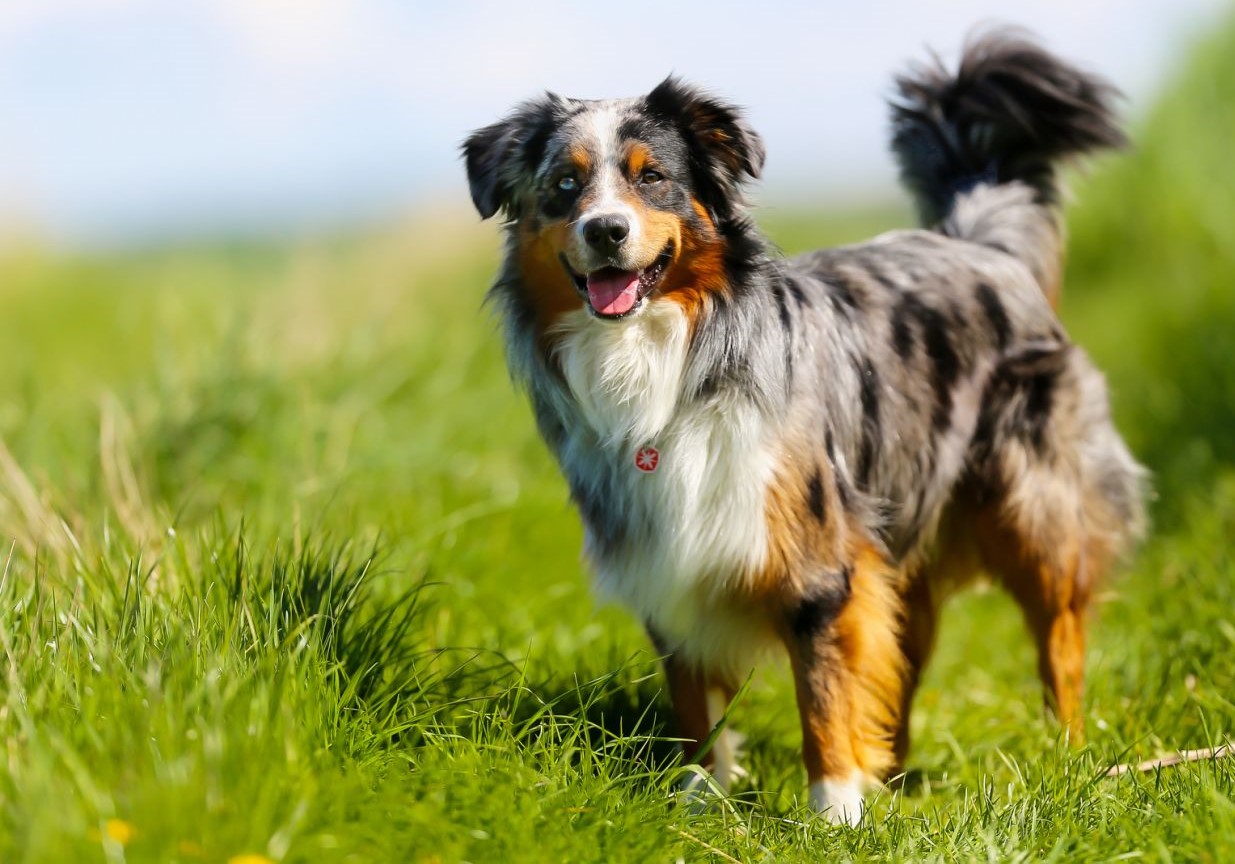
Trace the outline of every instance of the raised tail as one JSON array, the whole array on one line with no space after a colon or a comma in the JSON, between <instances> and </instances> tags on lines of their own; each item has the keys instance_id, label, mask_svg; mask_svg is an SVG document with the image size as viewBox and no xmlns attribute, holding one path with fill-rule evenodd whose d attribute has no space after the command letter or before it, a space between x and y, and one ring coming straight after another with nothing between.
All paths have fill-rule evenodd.
<instances>
[{"instance_id":1,"label":"raised tail","mask_svg":"<svg viewBox=\"0 0 1235 864\"><path fill-rule=\"evenodd\" d=\"M1101 78L1084 72L1050 54L1023 33L1002 28L969 39L955 75L936 59L896 78L897 96L892 103L893 147L905 183L914 196L924 224L943 233L997 248L1017 257L1027 265L1052 303L1057 302L1062 252L1062 230L1058 208L1063 192L1057 166L1069 157L1127 143L1111 106L1119 91Z\"/></svg>"}]
</instances>

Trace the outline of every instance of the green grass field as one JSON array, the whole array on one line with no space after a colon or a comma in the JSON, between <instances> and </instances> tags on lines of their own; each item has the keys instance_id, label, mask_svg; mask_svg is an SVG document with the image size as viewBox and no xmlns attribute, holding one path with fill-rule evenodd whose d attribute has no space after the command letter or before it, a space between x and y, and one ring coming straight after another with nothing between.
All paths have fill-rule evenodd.
<instances>
[{"instance_id":1,"label":"green grass field","mask_svg":"<svg viewBox=\"0 0 1235 864\"><path fill-rule=\"evenodd\" d=\"M904 791L883 793L859 830L831 828L808 815L791 684L779 667L757 675L732 714L746 738L751 781L705 813L674 805L679 766L655 654L622 611L595 606L579 561L580 530L562 483L506 377L493 321L479 306L497 259L497 230L468 218L425 218L361 236L270 245L222 245L86 258L11 251L0 264L0 862L90 862L1058 860L1231 861L1235 856L1235 759L1104 779L1109 765L1220 743L1235 734L1235 177L1235 25L1198 47L1153 114L1137 123L1135 152L1106 160L1077 184L1064 321L1109 374L1121 429L1155 474L1154 533L1130 570L1108 585L1093 626L1087 700L1088 746L1069 748L1043 713L1031 649L1012 603L995 591L973 591L947 609L938 653L912 715L916 742ZM771 212L762 221L787 252L861 237L908 221L904 214L815 215Z\"/></svg>"}]
</instances>

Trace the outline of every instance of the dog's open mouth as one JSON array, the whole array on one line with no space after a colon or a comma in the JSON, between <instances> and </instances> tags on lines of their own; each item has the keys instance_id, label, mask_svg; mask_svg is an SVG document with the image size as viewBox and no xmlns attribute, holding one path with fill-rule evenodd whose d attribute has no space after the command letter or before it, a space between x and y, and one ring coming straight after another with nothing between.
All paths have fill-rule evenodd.
<instances>
[{"instance_id":1,"label":"dog's open mouth","mask_svg":"<svg viewBox=\"0 0 1235 864\"><path fill-rule=\"evenodd\" d=\"M584 274L576 273L563 256L562 261L581 294L586 298L590 311L599 318L618 319L628 316L640 308L644 299L652 292L664 275L672 259L672 244L668 244L649 266L637 271L606 267Z\"/></svg>"}]
</instances>

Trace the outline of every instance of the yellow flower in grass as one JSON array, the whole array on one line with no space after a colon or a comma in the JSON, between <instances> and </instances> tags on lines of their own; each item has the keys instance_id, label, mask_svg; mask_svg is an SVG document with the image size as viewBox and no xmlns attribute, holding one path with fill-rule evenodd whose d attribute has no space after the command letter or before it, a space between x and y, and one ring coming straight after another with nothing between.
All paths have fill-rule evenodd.
<instances>
[{"instance_id":1,"label":"yellow flower in grass","mask_svg":"<svg viewBox=\"0 0 1235 864\"><path fill-rule=\"evenodd\" d=\"M261 854L246 853L231 857L226 864L274 864L273 859Z\"/></svg>"},{"instance_id":2,"label":"yellow flower in grass","mask_svg":"<svg viewBox=\"0 0 1235 864\"><path fill-rule=\"evenodd\" d=\"M127 846L134 838L137 832L135 827L130 823L121 819L112 818L105 821L103 835L122 846Z\"/></svg>"}]
</instances>

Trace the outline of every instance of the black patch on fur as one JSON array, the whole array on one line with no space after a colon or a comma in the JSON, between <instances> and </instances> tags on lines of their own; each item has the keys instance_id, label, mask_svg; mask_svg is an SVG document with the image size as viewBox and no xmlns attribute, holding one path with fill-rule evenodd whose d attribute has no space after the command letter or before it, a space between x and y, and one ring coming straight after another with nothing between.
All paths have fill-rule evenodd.
<instances>
[{"instance_id":1,"label":"black patch on fur","mask_svg":"<svg viewBox=\"0 0 1235 864\"><path fill-rule=\"evenodd\" d=\"M817 466L808 484L808 505L815 518L822 523L825 519L825 500L821 470Z\"/></svg>"},{"instance_id":2,"label":"black patch on fur","mask_svg":"<svg viewBox=\"0 0 1235 864\"><path fill-rule=\"evenodd\" d=\"M902 360L908 360L914 351L915 343L913 328L913 321L916 314L915 306L918 302L916 296L912 294L906 294L893 310L891 321L894 350Z\"/></svg>"},{"instance_id":3,"label":"black patch on fur","mask_svg":"<svg viewBox=\"0 0 1235 864\"><path fill-rule=\"evenodd\" d=\"M784 289L779 275L775 275L771 280L771 287L777 304L780 323L784 334L783 343L783 360L785 372L785 383L787 388L792 388L794 376L794 334L792 317L785 298Z\"/></svg>"},{"instance_id":4,"label":"black patch on fur","mask_svg":"<svg viewBox=\"0 0 1235 864\"><path fill-rule=\"evenodd\" d=\"M971 459L975 466L985 466L993 455L996 432L1001 414L1007 403L1009 387L1008 377L1002 369L996 369L987 383L983 391L978 419L970 445Z\"/></svg>"},{"instance_id":5,"label":"black patch on fur","mask_svg":"<svg viewBox=\"0 0 1235 864\"><path fill-rule=\"evenodd\" d=\"M574 193L565 193L555 188L543 195L540 204L540 212L547 220L554 221L563 219L568 215L578 199L578 195ZM533 230L537 226L533 225Z\"/></svg>"},{"instance_id":6,"label":"black patch on fur","mask_svg":"<svg viewBox=\"0 0 1235 864\"><path fill-rule=\"evenodd\" d=\"M720 392L722 379L724 381L724 376L715 372L710 372L701 382L696 392L696 397L700 399L707 400L715 396Z\"/></svg>"},{"instance_id":7,"label":"black patch on fur","mask_svg":"<svg viewBox=\"0 0 1235 864\"><path fill-rule=\"evenodd\" d=\"M977 296L987 320L995 337L997 347L1002 351L1007 347L1011 334L1011 325L1003 304L992 287L983 281L977 287Z\"/></svg>"},{"instance_id":8,"label":"black patch on fur","mask_svg":"<svg viewBox=\"0 0 1235 864\"><path fill-rule=\"evenodd\" d=\"M869 358L864 361L861 373L861 383L860 398L864 417L861 447L857 467L857 483L864 488L869 487L870 473L873 467L875 451L882 432L881 427L879 392L880 379Z\"/></svg>"},{"instance_id":9,"label":"black patch on fur","mask_svg":"<svg viewBox=\"0 0 1235 864\"><path fill-rule=\"evenodd\" d=\"M932 385L935 397L935 404L932 414L932 425L936 431L944 431L951 424L952 391L960 372L960 361L949 335L949 323L947 317L939 310L921 303L917 309L917 315L922 331L925 351L932 364Z\"/></svg>"},{"instance_id":10,"label":"black patch on fur","mask_svg":"<svg viewBox=\"0 0 1235 864\"><path fill-rule=\"evenodd\" d=\"M837 490L838 496L842 509L849 510L853 499L853 491L850 487L848 480L837 461L835 451L835 444L832 430L829 425L825 430L825 448L832 470L832 474Z\"/></svg>"},{"instance_id":11,"label":"black patch on fur","mask_svg":"<svg viewBox=\"0 0 1235 864\"><path fill-rule=\"evenodd\" d=\"M804 307L810 308L811 304L798 281L791 276L786 276L785 281L787 288L800 310Z\"/></svg>"},{"instance_id":12,"label":"black patch on fur","mask_svg":"<svg viewBox=\"0 0 1235 864\"><path fill-rule=\"evenodd\" d=\"M1046 450L1046 431L1049 423L1054 400L1054 393L1058 375L1052 371L1046 371L1029 378L1025 385L1025 425L1032 443L1041 454Z\"/></svg>"},{"instance_id":13,"label":"black patch on fur","mask_svg":"<svg viewBox=\"0 0 1235 864\"><path fill-rule=\"evenodd\" d=\"M810 640L829 626L848 601L851 594L851 569L845 566L841 571L827 574L820 584L812 586L806 595L797 602L789 611L789 623L791 631L796 638L803 641Z\"/></svg>"},{"instance_id":14,"label":"black patch on fur","mask_svg":"<svg viewBox=\"0 0 1235 864\"><path fill-rule=\"evenodd\" d=\"M784 287L779 280L774 280L772 284L772 291L778 310L779 320L782 327L786 334L792 334L792 322L789 309L786 303Z\"/></svg>"},{"instance_id":15,"label":"black patch on fur","mask_svg":"<svg viewBox=\"0 0 1235 864\"><path fill-rule=\"evenodd\" d=\"M843 510L847 511L851 511L854 500L855 493L843 471L838 467L834 475L839 501Z\"/></svg>"},{"instance_id":16,"label":"black patch on fur","mask_svg":"<svg viewBox=\"0 0 1235 864\"><path fill-rule=\"evenodd\" d=\"M580 477L568 477L571 492L571 496L579 510L584 522L588 527L592 540L606 554L621 547L626 541L626 520L622 518L614 518L613 496L608 494L607 485L597 478L584 479Z\"/></svg>"},{"instance_id":17,"label":"black patch on fur","mask_svg":"<svg viewBox=\"0 0 1235 864\"><path fill-rule=\"evenodd\" d=\"M829 297L838 313L850 318L860 307L850 284L834 274L829 274L825 281Z\"/></svg>"},{"instance_id":18,"label":"black patch on fur","mask_svg":"<svg viewBox=\"0 0 1235 864\"><path fill-rule=\"evenodd\" d=\"M699 325L699 336L694 345L697 368L704 372L695 382L689 395L707 398L723 391L738 393L771 412L782 389L791 387L794 375L795 322L780 281L781 277L775 264L768 255L766 246L749 221L734 219L719 228L724 244L726 274L729 291L712 292ZM750 358L757 345L780 348L784 364L774 371L784 376L755 379ZM778 307L780 327L763 327L753 330L746 325L753 315L766 315L774 303Z\"/></svg>"},{"instance_id":19,"label":"black patch on fur","mask_svg":"<svg viewBox=\"0 0 1235 864\"><path fill-rule=\"evenodd\" d=\"M873 261L867 260L864 265L874 281L890 292L896 292L900 290L900 286L884 272L880 266Z\"/></svg>"},{"instance_id":20,"label":"black patch on fur","mask_svg":"<svg viewBox=\"0 0 1235 864\"><path fill-rule=\"evenodd\" d=\"M973 460L976 465L984 465L994 456L1000 435L1027 442L1042 456L1048 455L1047 431L1050 424L1058 381L1067 368L1070 356L1069 345L1052 341L1042 341L1027 345L1006 358L996 367L983 393L982 404L972 443Z\"/></svg>"},{"instance_id":21,"label":"black patch on fur","mask_svg":"<svg viewBox=\"0 0 1235 864\"><path fill-rule=\"evenodd\" d=\"M930 373L934 399L932 414L932 425L936 431L942 431L951 424L952 390L961 372L961 360L951 340L950 331L952 325L947 315L940 310L924 303L916 293L905 292L892 312L891 320L893 348L902 360L908 360L914 350L915 342L914 325L919 329L925 353L931 364Z\"/></svg>"}]
</instances>

